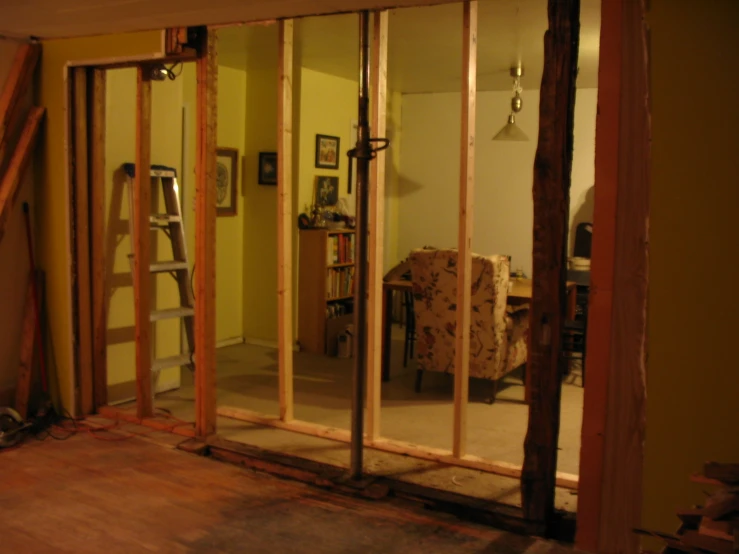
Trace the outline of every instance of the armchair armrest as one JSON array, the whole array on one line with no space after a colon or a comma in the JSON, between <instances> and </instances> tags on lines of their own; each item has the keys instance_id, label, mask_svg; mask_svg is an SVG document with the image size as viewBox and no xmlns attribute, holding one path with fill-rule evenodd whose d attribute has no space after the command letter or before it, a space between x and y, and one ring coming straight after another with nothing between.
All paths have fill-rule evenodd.
<instances>
[{"instance_id":1,"label":"armchair armrest","mask_svg":"<svg viewBox=\"0 0 739 554\"><path fill-rule=\"evenodd\" d=\"M516 306L506 306L506 324L508 339L508 343L512 344L525 337L529 326L529 304L523 304Z\"/></svg>"}]
</instances>

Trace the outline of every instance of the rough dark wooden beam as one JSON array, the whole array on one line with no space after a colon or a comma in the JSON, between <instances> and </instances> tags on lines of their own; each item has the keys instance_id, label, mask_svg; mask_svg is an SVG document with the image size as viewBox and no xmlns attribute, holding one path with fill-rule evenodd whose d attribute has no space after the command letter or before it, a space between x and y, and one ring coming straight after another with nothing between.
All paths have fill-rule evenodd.
<instances>
[{"instance_id":1,"label":"rough dark wooden beam","mask_svg":"<svg viewBox=\"0 0 739 554\"><path fill-rule=\"evenodd\" d=\"M538 147L535 159L533 189L534 209L533 271L530 349L528 356L528 370L531 374L531 390L528 429L524 444L525 455L521 481L524 516L532 522L549 523L553 515L560 412L561 378L562 373L561 336L566 307L566 252L568 225L569 194L573 148L574 109L579 35L579 0L548 0L549 27L544 38L545 62L541 86Z\"/></svg>"}]
</instances>

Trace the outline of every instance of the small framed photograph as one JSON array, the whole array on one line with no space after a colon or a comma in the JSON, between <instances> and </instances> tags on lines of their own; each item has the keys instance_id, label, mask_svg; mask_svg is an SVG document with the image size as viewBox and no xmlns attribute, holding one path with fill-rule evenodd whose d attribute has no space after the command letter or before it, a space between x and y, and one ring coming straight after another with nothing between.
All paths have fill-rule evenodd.
<instances>
[{"instance_id":1,"label":"small framed photograph","mask_svg":"<svg viewBox=\"0 0 739 554\"><path fill-rule=\"evenodd\" d=\"M259 152L258 171L258 184L263 185L277 185L277 152Z\"/></svg>"},{"instance_id":2,"label":"small framed photograph","mask_svg":"<svg viewBox=\"0 0 739 554\"><path fill-rule=\"evenodd\" d=\"M316 176L314 183L314 205L321 207L329 207L334 206L338 203L339 197L339 177L335 176Z\"/></svg>"},{"instance_id":3,"label":"small framed photograph","mask_svg":"<svg viewBox=\"0 0 739 554\"><path fill-rule=\"evenodd\" d=\"M238 155L238 150L233 148L225 148L218 147L217 152L216 197L217 216L235 216L237 212Z\"/></svg>"},{"instance_id":4,"label":"small framed photograph","mask_svg":"<svg viewBox=\"0 0 739 554\"><path fill-rule=\"evenodd\" d=\"M338 169L339 165L340 145L340 137L317 134L316 139L315 168L334 169Z\"/></svg>"}]
</instances>

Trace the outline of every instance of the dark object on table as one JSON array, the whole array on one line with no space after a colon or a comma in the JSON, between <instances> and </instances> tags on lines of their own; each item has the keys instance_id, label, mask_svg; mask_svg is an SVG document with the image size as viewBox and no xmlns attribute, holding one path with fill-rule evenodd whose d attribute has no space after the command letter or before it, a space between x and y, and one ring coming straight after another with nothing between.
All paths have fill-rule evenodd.
<instances>
[{"instance_id":1,"label":"dark object on table","mask_svg":"<svg viewBox=\"0 0 739 554\"><path fill-rule=\"evenodd\" d=\"M592 229L593 229L592 223L586 222L577 225L575 234L574 253L574 257L591 258Z\"/></svg>"},{"instance_id":2,"label":"dark object on table","mask_svg":"<svg viewBox=\"0 0 739 554\"><path fill-rule=\"evenodd\" d=\"M311 228L311 222L310 218L307 214L303 213L301 213L298 217L298 225L299 229L307 229Z\"/></svg>"}]
</instances>

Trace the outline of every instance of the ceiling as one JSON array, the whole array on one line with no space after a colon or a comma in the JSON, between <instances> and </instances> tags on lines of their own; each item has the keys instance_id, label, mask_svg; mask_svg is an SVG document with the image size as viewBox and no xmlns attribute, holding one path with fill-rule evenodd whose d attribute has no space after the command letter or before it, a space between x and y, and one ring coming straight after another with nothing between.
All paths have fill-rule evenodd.
<instances>
[{"instance_id":1,"label":"ceiling","mask_svg":"<svg viewBox=\"0 0 739 554\"><path fill-rule=\"evenodd\" d=\"M443 5L390 10L389 18L388 77L390 89L405 93L444 92L460 91L462 64L462 5L457 3ZM524 89L539 89L543 65L543 37L547 27L547 0L479 0L478 43L478 90L511 90L512 82L508 72L511 66L521 61L525 72L522 81ZM296 57L304 67L350 79L356 79L358 72L358 19L355 13L322 17L310 17L299 20L296 26ZM243 26L219 29L219 62L239 69L247 65L252 69L276 61L277 35L276 26ZM579 88L596 88L597 84L600 20L600 0L582 0L580 50L578 84Z\"/></svg>"}]
</instances>

